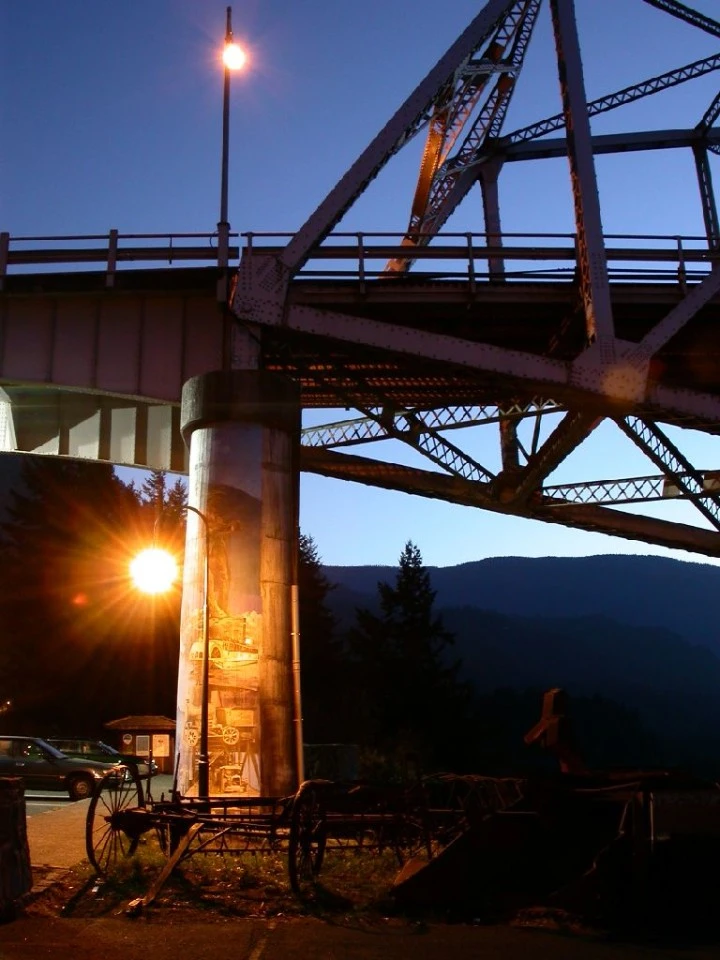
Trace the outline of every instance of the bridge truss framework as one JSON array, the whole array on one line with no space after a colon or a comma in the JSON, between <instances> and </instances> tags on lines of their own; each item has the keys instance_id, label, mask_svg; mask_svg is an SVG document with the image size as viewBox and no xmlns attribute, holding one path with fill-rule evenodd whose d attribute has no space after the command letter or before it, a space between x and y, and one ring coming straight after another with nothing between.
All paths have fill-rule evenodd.
<instances>
[{"instance_id":1,"label":"bridge truss framework","mask_svg":"<svg viewBox=\"0 0 720 960\"><path fill-rule=\"evenodd\" d=\"M720 92L699 107L690 127L593 135L591 119L719 71L718 53L587 100L574 0L489 0L297 232L286 236L247 234L230 255L242 254L229 299L236 326L229 353L207 337L215 315L210 302L218 273L182 267L123 275L123 264L208 260L207 238L121 238L116 231L92 245L40 250L0 232L0 287L12 295L0 307L0 447L102 459L181 471L188 466L178 427L180 384L191 375L225 364L241 368L247 355L300 383L303 408L350 408L358 417L304 430L300 464L305 471L715 556L720 555L720 484L712 463L692 464L677 446L678 429L720 434L720 231L712 177L713 156L720 153ZM704 232L701 237L608 236L603 231L595 160L602 155L671 150L691 153ZM550 157L566 157L576 225L573 234L512 235L502 229L499 184L507 164L533 164ZM337 224L387 163L412 141L425 137L406 228L397 234L336 233ZM541 15L549 7L562 111L509 132L506 122ZM653 465L643 476L556 483L552 474L604 423L614 424ZM39 287L54 287L48 276L10 276L17 266L104 262L104 289L125 299L79 308L64 290L38 319L21 302ZM677 30L720 39L720 23L676 0L631 0L675 21ZM689 501L696 509L697 524L677 523L616 508L668 499ZM477 185L482 199L482 229L449 234L445 224ZM70 342L80 319L95 346L82 374L78 357L53 358L64 329ZM140 294L130 307L127 290L151 290L155 272L157 289L169 289L181 307L178 323ZM478 429L497 431L498 467L481 461L465 438ZM425 468L390 462L398 442L425 460ZM388 452L381 460L349 450L380 441ZM170 341L179 363L156 360ZM202 369L187 369L187 358L196 359ZM128 376L117 373L121 352ZM157 343L142 341L157 327Z\"/></svg>"},{"instance_id":2,"label":"bridge truss framework","mask_svg":"<svg viewBox=\"0 0 720 960\"><path fill-rule=\"evenodd\" d=\"M709 156L720 153L720 93L702 107L691 128L592 136L590 119L719 69L720 55L699 60L587 101L574 0L549 0L562 112L508 133L505 124L544 0L489 0L303 225L284 245L253 236L243 256L230 303L241 330L260 344L263 365L296 378L302 385L303 405L357 409L361 417L304 431L302 467L315 473L711 555L720 555L720 491L715 472L693 466L676 445L666 426L720 432L719 347L715 330L720 319L720 234ZM600 154L683 148L693 153L705 235L689 247L666 237L665 249L636 237L610 238L603 234L595 159ZM510 237L502 231L498 181L505 164L566 155L577 229L562 248L559 239ZM419 135L425 140L409 221L400 243L332 234L344 215L392 157ZM650 460L659 475L571 484L550 484L551 473L605 421L611 421ZM453 428L496 423L502 467L492 472L449 438ZM612 509L613 505L669 498L684 498L696 507L697 526ZM380 440L402 441L429 461L426 470L348 453L348 448ZM441 234L444 224L478 183L482 197L483 231L462 236ZM720 38L720 23L676 0L637 0L703 34ZM521 438L519 427L526 419L535 423L529 441Z\"/></svg>"}]
</instances>

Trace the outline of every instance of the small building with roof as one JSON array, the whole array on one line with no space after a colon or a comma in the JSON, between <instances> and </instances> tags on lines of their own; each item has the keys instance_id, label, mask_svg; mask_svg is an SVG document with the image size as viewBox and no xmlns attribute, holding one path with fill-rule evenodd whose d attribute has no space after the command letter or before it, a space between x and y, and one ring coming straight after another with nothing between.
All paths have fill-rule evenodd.
<instances>
[{"instance_id":1,"label":"small building with roof","mask_svg":"<svg viewBox=\"0 0 720 960\"><path fill-rule=\"evenodd\" d=\"M164 716L152 715L132 715L107 722L103 725L114 734L112 745L122 752L150 758L154 760L160 773L172 774L174 770L176 720Z\"/></svg>"}]
</instances>

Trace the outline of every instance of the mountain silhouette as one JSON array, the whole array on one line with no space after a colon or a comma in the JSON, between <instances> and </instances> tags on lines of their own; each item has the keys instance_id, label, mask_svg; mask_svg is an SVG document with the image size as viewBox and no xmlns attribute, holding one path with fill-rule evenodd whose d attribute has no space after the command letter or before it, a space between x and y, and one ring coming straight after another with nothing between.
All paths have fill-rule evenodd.
<instances>
[{"instance_id":1,"label":"mountain silhouette","mask_svg":"<svg viewBox=\"0 0 720 960\"><path fill-rule=\"evenodd\" d=\"M513 616L552 618L577 617L605 617L631 626L661 628L672 631L689 643L704 645L720 654L720 635L717 596L720 592L720 566L652 556L618 555L598 555L585 557L547 557L539 558L505 557L490 558L449 567L429 567L437 608L472 607ZM349 604L365 605L374 598L378 581L393 582L397 568L386 566L326 566L324 570L329 581L338 585L336 601L345 609Z\"/></svg>"},{"instance_id":2,"label":"mountain silhouette","mask_svg":"<svg viewBox=\"0 0 720 960\"><path fill-rule=\"evenodd\" d=\"M608 555L579 558L493 558L446 568L428 568L436 595L436 608L455 641L448 653L450 659L462 661L461 674L482 697L499 690L540 690L560 685L575 697L607 697L633 711L647 728L663 737L663 762L692 763L720 755L720 642L715 624L720 567L647 556ZM394 583L396 567L324 567L325 575L336 586L328 598L341 630L351 624L358 606L377 610L377 582Z\"/></svg>"}]
</instances>

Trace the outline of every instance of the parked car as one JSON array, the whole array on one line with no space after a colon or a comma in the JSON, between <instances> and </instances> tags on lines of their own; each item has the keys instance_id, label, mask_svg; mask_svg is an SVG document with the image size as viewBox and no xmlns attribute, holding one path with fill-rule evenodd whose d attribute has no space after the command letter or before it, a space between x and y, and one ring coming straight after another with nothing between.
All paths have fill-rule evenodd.
<instances>
[{"instance_id":1,"label":"parked car","mask_svg":"<svg viewBox=\"0 0 720 960\"><path fill-rule=\"evenodd\" d=\"M100 740L80 738L52 738L46 741L68 756L85 759L85 758L106 763L121 763L136 768L141 776L146 776L148 772L148 758L121 752ZM159 770L154 760L151 763L151 775L156 774Z\"/></svg>"},{"instance_id":2,"label":"parked car","mask_svg":"<svg viewBox=\"0 0 720 960\"><path fill-rule=\"evenodd\" d=\"M107 772L117 768L117 763L108 763L87 759L70 758L42 738L1 735L0 740L0 776L20 777L26 790L66 790L72 800L80 800L90 796L97 781L101 780Z\"/></svg>"}]
</instances>

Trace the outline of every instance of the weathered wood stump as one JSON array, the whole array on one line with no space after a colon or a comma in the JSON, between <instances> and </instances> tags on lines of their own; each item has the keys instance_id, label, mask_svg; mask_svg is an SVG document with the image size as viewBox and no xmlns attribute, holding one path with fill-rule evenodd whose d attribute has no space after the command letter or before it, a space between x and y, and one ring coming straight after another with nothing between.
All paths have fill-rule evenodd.
<instances>
[{"instance_id":1,"label":"weathered wood stump","mask_svg":"<svg viewBox=\"0 0 720 960\"><path fill-rule=\"evenodd\" d=\"M26 814L23 782L18 778L5 777L0 779L0 922L14 918L17 901L32 888L32 875L26 825Z\"/></svg>"}]
</instances>

